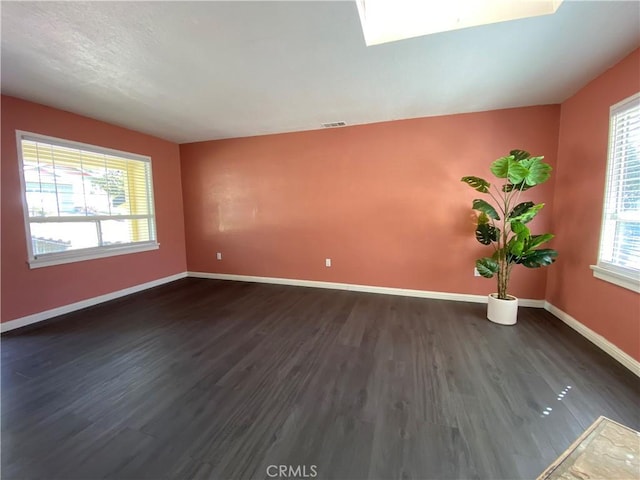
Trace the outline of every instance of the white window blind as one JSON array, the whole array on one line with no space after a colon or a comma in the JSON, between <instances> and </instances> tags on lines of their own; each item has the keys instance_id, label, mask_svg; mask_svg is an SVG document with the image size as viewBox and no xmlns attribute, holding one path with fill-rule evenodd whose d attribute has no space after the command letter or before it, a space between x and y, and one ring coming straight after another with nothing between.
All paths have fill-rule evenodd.
<instances>
[{"instance_id":1,"label":"white window blind","mask_svg":"<svg viewBox=\"0 0 640 480\"><path fill-rule=\"evenodd\" d=\"M32 267L43 266L146 250L157 248L152 183L151 158L24 132L17 132L25 208L25 220L28 242L29 262Z\"/></svg>"},{"instance_id":2,"label":"white window blind","mask_svg":"<svg viewBox=\"0 0 640 480\"><path fill-rule=\"evenodd\" d=\"M612 281L611 277L618 280L613 282L637 291L640 290L640 94L637 94L610 108L610 134L607 172L602 226L598 264L593 268L597 277Z\"/></svg>"}]
</instances>

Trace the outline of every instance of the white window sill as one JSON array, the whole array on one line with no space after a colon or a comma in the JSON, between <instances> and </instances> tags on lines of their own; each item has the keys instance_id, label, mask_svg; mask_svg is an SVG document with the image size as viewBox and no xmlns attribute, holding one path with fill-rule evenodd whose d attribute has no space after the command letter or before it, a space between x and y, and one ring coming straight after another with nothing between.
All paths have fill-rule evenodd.
<instances>
[{"instance_id":1,"label":"white window sill","mask_svg":"<svg viewBox=\"0 0 640 480\"><path fill-rule=\"evenodd\" d=\"M595 265L591 265L590 267L593 271L593 277L606 281L635 292L640 293L640 275L635 276L615 271Z\"/></svg>"},{"instance_id":2,"label":"white window sill","mask_svg":"<svg viewBox=\"0 0 640 480\"><path fill-rule=\"evenodd\" d=\"M77 262L108 257L127 254L144 252L159 249L160 244L154 242L140 245L105 248L89 249L53 254L43 255L29 260L29 268L32 269Z\"/></svg>"}]
</instances>

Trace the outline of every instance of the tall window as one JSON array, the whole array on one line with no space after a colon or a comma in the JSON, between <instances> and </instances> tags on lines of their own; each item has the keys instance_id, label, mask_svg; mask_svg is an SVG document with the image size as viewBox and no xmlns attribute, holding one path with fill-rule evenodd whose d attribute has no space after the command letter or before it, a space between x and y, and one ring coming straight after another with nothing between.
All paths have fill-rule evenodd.
<instances>
[{"instance_id":1,"label":"tall window","mask_svg":"<svg viewBox=\"0 0 640 480\"><path fill-rule=\"evenodd\" d=\"M610 281L624 287L640 292L640 93L610 107L610 136L604 207L598 264L592 267L596 277Z\"/></svg>"},{"instance_id":2,"label":"tall window","mask_svg":"<svg viewBox=\"0 0 640 480\"><path fill-rule=\"evenodd\" d=\"M33 268L153 249L157 248L152 185L151 158L29 133L17 131L17 139L21 170L30 266Z\"/></svg>"}]
</instances>

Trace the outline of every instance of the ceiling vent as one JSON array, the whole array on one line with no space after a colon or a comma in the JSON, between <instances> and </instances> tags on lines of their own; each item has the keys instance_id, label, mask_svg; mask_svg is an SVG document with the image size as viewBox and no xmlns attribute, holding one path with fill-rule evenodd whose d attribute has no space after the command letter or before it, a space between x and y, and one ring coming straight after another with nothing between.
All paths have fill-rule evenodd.
<instances>
[{"instance_id":1,"label":"ceiling vent","mask_svg":"<svg viewBox=\"0 0 640 480\"><path fill-rule=\"evenodd\" d=\"M336 122L322 123L322 127L327 128L329 128L342 127L347 125L346 122L342 121L340 121Z\"/></svg>"}]
</instances>

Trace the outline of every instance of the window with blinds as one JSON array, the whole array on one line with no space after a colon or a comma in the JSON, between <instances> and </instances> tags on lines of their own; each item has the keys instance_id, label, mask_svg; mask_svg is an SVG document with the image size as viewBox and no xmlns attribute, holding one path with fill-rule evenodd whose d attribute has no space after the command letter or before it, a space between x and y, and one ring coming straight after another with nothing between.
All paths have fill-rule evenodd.
<instances>
[{"instance_id":1,"label":"window with blinds","mask_svg":"<svg viewBox=\"0 0 640 480\"><path fill-rule=\"evenodd\" d=\"M29 262L32 267L38 267L153 249L157 248L152 181L151 158L25 132L17 132L25 211L25 220L28 242Z\"/></svg>"},{"instance_id":2,"label":"window with blinds","mask_svg":"<svg viewBox=\"0 0 640 480\"><path fill-rule=\"evenodd\" d=\"M603 217L598 264L593 267L595 276L640 292L640 93L610 107L610 136Z\"/></svg>"}]
</instances>

